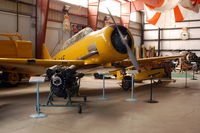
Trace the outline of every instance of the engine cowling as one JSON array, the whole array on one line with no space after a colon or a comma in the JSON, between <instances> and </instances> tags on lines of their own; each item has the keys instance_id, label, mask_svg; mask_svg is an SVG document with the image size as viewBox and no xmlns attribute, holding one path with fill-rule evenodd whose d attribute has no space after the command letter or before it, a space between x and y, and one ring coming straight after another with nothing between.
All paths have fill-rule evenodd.
<instances>
[{"instance_id":1,"label":"engine cowling","mask_svg":"<svg viewBox=\"0 0 200 133\"><path fill-rule=\"evenodd\" d=\"M130 48L134 48L134 41L132 36L130 32L126 27L118 25L116 28L116 25L111 25L100 30L92 32L83 38L76 42L71 45L65 49L59 52L54 58L54 59L61 60L75 60L79 59L84 60L86 64L104 64L108 62L112 62L119 61L126 59L128 57L127 50L124 44L123 43L119 33L118 30L119 29L123 36L126 37L127 44L128 44Z\"/></svg>"}]
</instances>

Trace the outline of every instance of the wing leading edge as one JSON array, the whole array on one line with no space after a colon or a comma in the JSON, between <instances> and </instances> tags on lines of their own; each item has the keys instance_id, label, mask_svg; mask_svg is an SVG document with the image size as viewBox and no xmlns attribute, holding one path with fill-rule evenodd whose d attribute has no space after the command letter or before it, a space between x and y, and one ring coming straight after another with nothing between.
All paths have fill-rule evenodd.
<instances>
[{"instance_id":1,"label":"wing leading edge","mask_svg":"<svg viewBox=\"0 0 200 133\"><path fill-rule=\"evenodd\" d=\"M164 62L162 61L167 61L175 59L181 58L185 57L182 55L178 55L180 56L169 56L157 57L143 58L137 59L137 61L138 61L140 65L147 63L162 62L160 61ZM129 60L125 60L125 61L118 62L117 64L121 66L128 67L132 65L130 61Z\"/></svg>"},{"instance_id":2,"label":"wing leading edge","mask_svg":"<svg viewBox=\"0 0 200 133\"><path fill-rule=\"evenodd\" d=\"M60 65L67 66L74 65L80 69L85 68L86 68L83 72L87 70L86 74L89 71L86 69L94 69L93 71L99 70L98 66L102 66L96 64L95 66L91 65L85 65L85 64L84 60L62 60L44 59L28 59L10 58L0 58L0 66L5 68L14 70L19 71L24 71L28 73L39 74L43 74L45 73L47 68L52 66L55 65ZM170 60L179 58L183 58L184 56L180 55L182 56L172 56L154 57L137 59L140 65L148 63L162 62ZM123 68L132 66L132 65L131 61L127 60L124 61L114 62L115 65L109 67L112 68L113 70L116 69ZM104 67L103 69L105 69Z\"/></svg>"},{"instance_id":3,"label":"wing leading edge","mask_svg":"<svg viewBox=\"0 0 200 133\"><path fill-rule=\"evenodd\" d=\"M11 58L0 58L0 66L4 68L19 71L26 71L28 73L41 74L45 73L46 69L46 68L50 67L54 65L60 65L67 66L74 65L78 67L80 66L84 66L85 62L82 60L62 60L44 59L33 59Z\"/></svg>"}]
</instances>

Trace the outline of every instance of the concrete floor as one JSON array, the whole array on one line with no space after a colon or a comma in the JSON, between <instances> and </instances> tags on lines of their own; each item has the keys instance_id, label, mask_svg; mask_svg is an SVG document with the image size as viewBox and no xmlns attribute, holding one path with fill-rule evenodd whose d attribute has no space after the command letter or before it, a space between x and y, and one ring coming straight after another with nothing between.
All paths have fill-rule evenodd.
<instances>
[{"instance_id":1,"label":"concrete floor","mask_svg":"<svg viewBox=\"0 0 200 133\"><path fill-rule=\"evenodd\" d=\"M172 83L163 85L156 86L154 90L154 98L159 101L159 103L151 104L143 102L149 98L149 81L140 84L136 84L135 96L138 101L133 103L129 102L125 102L125 99L130 97L130 92L123 92L120 88L118 84L119 81L113 80L106 80L106 95L111 99L108 101L98 101L97 99L101 94L102 80L95 80L90 77L86 77L82 80L81 87L81 94L88 95L88 102L83 105L83 114L77 114L77 108L41 108L41 111L49 116L45 118L37 119L30 118L29 115L35 113L35 85L23 84L13 88L0 87L0 133L56 133L123 133L196 133L200 133L200 84L199 80L192 80L188 79L188 84L189 88L184 88L184 79L179 78L176 83ZM41 85L41 101L43 104L48 94L49 87L47 83ZM200 79L200 75L198 75L198 79ZM63 99L56 99L60 101Z\"/></svg>"}]
</instances>

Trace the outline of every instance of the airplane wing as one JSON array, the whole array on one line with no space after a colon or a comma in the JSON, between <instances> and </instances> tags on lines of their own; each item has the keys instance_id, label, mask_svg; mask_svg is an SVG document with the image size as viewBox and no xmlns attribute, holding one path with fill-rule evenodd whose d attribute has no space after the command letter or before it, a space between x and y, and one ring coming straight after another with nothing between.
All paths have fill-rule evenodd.
<instances>
[{"instance_id":1,"label":"airplane wing","mask_svg":"<svg viewBox=\"0 0 200 133\"><path fill-rule=\"evenodd\" d=\"M112 65L110 66L105 66L96 64L86 65L85 64L84 60L63 60L43 59L33 59L5 58L0 58L0 66L7 69L30 73L37 75L43 74L45 73L47 68L52 66L55 65L60 65L67 66L74 65L79 68L78 70L79 72L88 73L93 73L99 71L114 71L119 69L128 67L132 66L132 64L130 60L126 60L118 62L112 63ZM185 57L183 56L167 56L163 57L154 57L137 59L140 65L143 66L147 63L162 62L170 60Z\"/></svg>"},{"instance_id":2,"label":"airplane wing","mask_svg":"<svg viewBox=\"0 0 200 133\"><path fill-rule=\"evenodd\" d=\"M124 69L128 67L133 66L132 62L129 60L124 60L122 61L111 63L112 65L109 66L99 65L92 67L91 67L87 69L81 69L77 71L79 71L83 73L94 73L99 71L100 72L112 72L117 70ZM157 57L143 58L137 59L138 63L139 63L140 67L144 67L151 64L151 63L155 64L157 63L164 62L175 59L181 58L185 57L182 55L178 55L180 56L167 56Z\"/></svg>"},{"instance_id":3,"label":"airplane wing","mask_svg":"<svg viewBox=\"0 0 200 133\"><path fill-rule=\"evenodd\" d=\"M137 60L141 66L142 65L147 63L162 62L167 61L175 59L181 58L185 57L182 55L178 55L180 56L165 56L157 57L143 58L137 59ZM116 65L123 66L127 67L132 65L132 63L128 60L123 60L125 61L117 62Z\"/></svg>"},{"instance_id":4,"label":"airplane wing","mask_svg":"<svg viewBox=\"0 0 200 133\"><path fill-rule=\"evenodd\" d=\"M157 61L155 62L162 61L166 61L179 58L183 58L185 56L180 55L178 56L164 56L156 57L144 58L138 59L139 64L140 63L149 62L154 62Z\"/></svg>"},{"instance_id":5,"label":"airplane wing","mask_svg":"<svg viewBox=\"0 0 200 133\"><path fill-rule=\"evenodd\" d=\"M84 61L82 60L62 60L44 59L31 59L13 58L0 58L0 66L9 70L9 69L12 70L20 71L37 74L41 74L45 73L46 69L46 68L50 67L54 65L59 65L68 66L72 65L79 66L84 66Z\"/></svg>"}]
</instances>

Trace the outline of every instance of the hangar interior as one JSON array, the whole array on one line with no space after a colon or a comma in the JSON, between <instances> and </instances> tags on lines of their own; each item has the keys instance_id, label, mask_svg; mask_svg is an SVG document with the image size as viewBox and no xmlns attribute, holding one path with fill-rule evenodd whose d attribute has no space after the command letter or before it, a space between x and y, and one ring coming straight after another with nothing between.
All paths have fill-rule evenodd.
<instances>
[{"instance_id":1,"label":"hangar interior","mask_svg":"<svg viewBox=\"0 0 200 133\"><path fill-rule=\"evenodd\" d=\"M120 42L124 43L131 36L134 44L132 50L133 55L137 57L137 63L133 60L134 69L138 70L137 66L138 61L144 75L134 75L135 70L130 69L129 78L124 84L128 83L128 91L123 91L123 79L125 79L123 74L116 72L114 78L112 73L98 71L98 75L103 75L103 78L94 78L93 75L87 75L82 78L76 77L80 81L79 85L80 89L78 93L87 97L87 102L83 102L81 98L71 97L82 107L81 114L77 113L78 108L54 107L40 107L41 111L48 116L44 118L34 118L28 117L32 114L37 113L35 83L29 83L29 78L36 75L30 75L24 80L14 85L0 84L0 132L14 133L49 132L61 132L78 133L76 132L99 133L121 132L128 133L132 132L141 133L166 133L170 132L183 133L200 133L199 123L200 117L200 89L198 81L200 77L199 73L200 63L200 25L199 0L136 0L1 0L0 7L0 76L4 71L9 63L13 63L12 67L4 73L14 72L19 65L15 62L18 58L12 55L13 50L4 44L5 37L16 33L21 35L23 39L32 42L32 49L27 50L22 49L19 53L28 52L33 54L27 65L35 65L36 59L42 59L44 56L43 46L45 46L51 57L56 56L51 60L61 57L57 53L74 43L65 42L85 28L89 27L93 30L91 35L97 34L94 38L101 36L106 39L106 35L100 34L94 31L105 29L105 33L109 32L104 28L113 24L119 34ZM76 64L81 64L83 60L104 53L104 56L94 63L98 63L106 68L117 60L118 54L112 59L105 59L107 53L97 51L99 53L89 53L78 58ZM50 80L40 84L40 102L44 103L48 100L54 103L54 98L47 98L53 81ZM177 17L174 8L179 7L182 12L178 15L185 19L171 23ZM120 24L129 31L126 36L120 33ZM176 63L178 59L173 56L179 56L184 53L182 64L178 61L179 67ZM102 96L102 87L104 94L110 99L103 101L97 99ZM157 99L158 103L148 103L147 100L151 99L151 91L153 94L153 99ZM55 98L62 105L70 96L64 98ZM170 76L163 64L168 64L172 63L170 70ZM193 6L183 10L181 6L184 2ZM78 69L86 66L95 59L91 59L83 65L79 65ZM93 40L93 37L89 38L89 33L77 41L86 39ZM138 100L134 102L128 102L125 100L130 97ZM161 14L159 17L155 15L149 20L150 13ZM95 44L95 49L99 49L97 43L103 39L99 39ZM165 61L167 56L171 56L172 61ZM155 77L161 73L167 77ZM132 62L131 57L128 52L128 47L126 51ZM67 60L72 60L71 64L73 65L73 58L71 57ZM135 82L131 79L131 75L135 78ZM167 11L161 8L162 4ZM16 50L20 49L17 43ZM82 42L78 47L82 48ZM76 53L81 52L81 50L73 52ZM4 81L4 76L0 80ZM61 61L61 65L65 64ZM38 68L34 68L36 72ZM174 12L171 13L172 8Z\"/></svg>"}]
</instances>

